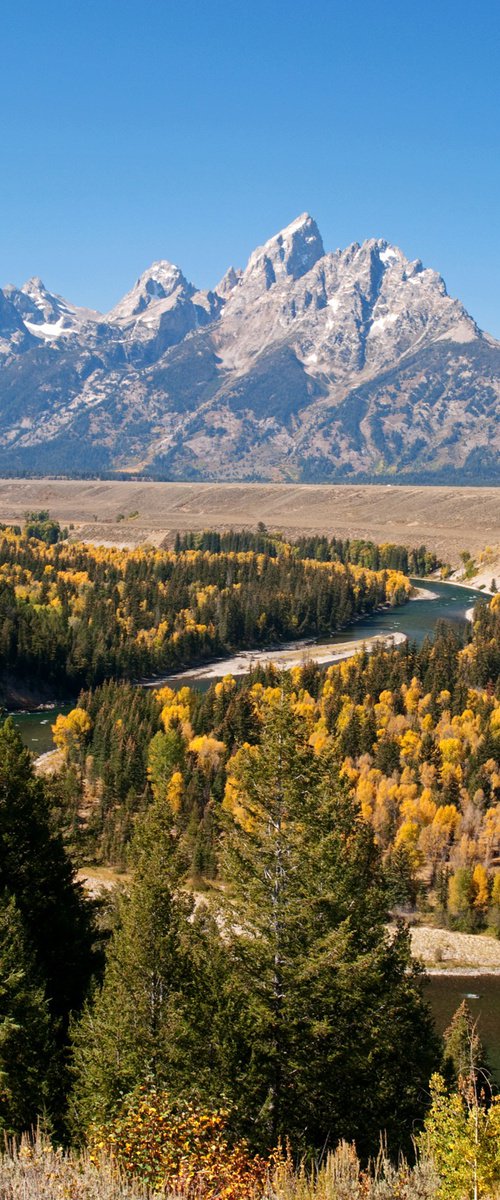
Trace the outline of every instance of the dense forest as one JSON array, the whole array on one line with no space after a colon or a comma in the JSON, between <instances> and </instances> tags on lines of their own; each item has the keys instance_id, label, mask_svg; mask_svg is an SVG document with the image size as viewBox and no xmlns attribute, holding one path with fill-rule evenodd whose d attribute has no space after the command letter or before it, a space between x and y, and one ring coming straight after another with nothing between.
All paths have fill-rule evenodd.
<instances>
[{"instance_id":1,"label":"dense forest","mask_svg":"<svg viewBox=\"0 0 500 1200\"><path fill-rule=\"evenodd\" d=\"M81 687L101 682L110 677L139 679L245 647L256 647L297 637L328 636L381 605L402 603L409 597L410 585L398 562L407 565L408 555L402 548L366 546L354 562L344 542L327 555L321 538L294 545L262 535L231 534L222 542L245 548L209 549L204 541L220 546L220 534L200 535L201 548L123 550L57 541L57 525L44 513L31 515L23 532L3 528L0 538L0 681L24 675L59 694L75 695ZM413 555L423 568L431 562L424 548Z\"/></svg>"},{"instance_id":2,"label":"dense forest","mask_svg":"<svg viewBox=\"0 0 500 1200\"><path fill-rule=\"evenodd\" d=\"M0 1127L16 1136L43 1120L43 1140L4 1155L0 1165L11 1182L10 1200L46 1195L138 1200L141 1186L188 1200L339 1200L343 1197L442 1200L495 1195L500 1177L500 1107L471 1015L463 1004L442 1040L435 1031L402 915L419 908L454 928L500 932L500 596L476 606L472 627L460 634L443 624L423 647L378 648L323 670L310 662L283 673L269 666L237 680L227 674L204 693L185 687L142 688L127 678L88 679L75 707L55 723L56 773L38 776L10 719L0 729ZM127 646L140 644L141 620L157 631L160 614L175 624L174 600L199 617L209 595L215 613L225 590L256 597L255 610L289 622L306 600L316 619L325 581L337 599L348 584L355 602L380 588L386 603L407 581L381 547L376 567L339 559L321 545L291 546L258 531L259 545L178 545L171 551L109 551L4 532L2 570L15 605L61 613L65 594L69 635L88 627L93 589L120 630L124 675ZM115 868L116 886L97 902L77 882L76 867L84 861ZM369 1170L383 1135L384 1153Z\"/></svg>"},{"instance_id":3,"label":"dense forest","mask_svg":"<svg viewBox=\"0 0 500 1200\"><path fill-rule=\"evenodd\" d=\"M81 695L78 709L57 720L54 737L65 758L60 780L72 841L91 860L123 866L135 817L154 798L168 797L191 878L213 878L217 873L217 853L223 809L230 803L239 761L258 740L265 706L284 689L315 753L333 754L343 781L351 789L362 814L373 830L390 886L393 905L409 908L434 906L442 921L468 931L489 926L500 932L500 791L500 637L500 598L496 597L477 606L472 640L443 624L423 647L378 648L370 655L363 653L323 670L311 662L282 675L274 668L259 669L238 681L228 675L204 693L186 687L151 691L112 681Z\"/></svg>"}]
</instances>

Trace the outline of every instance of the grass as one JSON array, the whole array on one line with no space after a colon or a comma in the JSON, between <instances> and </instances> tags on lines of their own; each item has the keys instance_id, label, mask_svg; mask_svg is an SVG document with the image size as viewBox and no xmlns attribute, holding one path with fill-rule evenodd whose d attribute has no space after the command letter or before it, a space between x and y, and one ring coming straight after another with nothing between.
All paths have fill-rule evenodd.
<instances>
[{"instance_id":1,"label":"grass","mask_svg":"<svg viewBox=\"0 0 500 1200\"><path fill-rule=\"evenodd\" d=\"M7 1148L0 1158L0 1200L147 1200L147 1192L141 1185L130 1182L119 1175L110 1160L104 1160L97 1165L93 1164L87 1154L64 1153L53 1149L47 1140L38 1135L33 1142L25 1138L18 1147L13 1145Z\"/></svg>"},{"instance_id":2,"label":"grass","mask_svg":"<svg viewBox=\"0 0 500 1200\"><path fill-rule=\"evenodd\" d=\"M312 1174L294 1167L290 1159L281 1164L268 1179L263 1194L250 1196L247 1200L436 1200L438 1181L431 1164L426 1161L412 1168L402 1161L398 1166L392 1165L382 1151L367 1173L363 1171L353 1147L343 1142L335 1152L328 1155L321 1166ZM0 1157L0 1200L151 1200L151 1193L139 1183L123 1178L109 1158L94 1164L86 1152L65 1152L53 1149L48 1140L40 1134L33 1140L23 1139L18 1147L10 1145ZM165 1200L208 1200L207 1193L201 1195L195 1180L188 1191L170 1190L153 1194ZM216 1200L213 1192L209 1200Z\"/></svg>"}]
</instances>

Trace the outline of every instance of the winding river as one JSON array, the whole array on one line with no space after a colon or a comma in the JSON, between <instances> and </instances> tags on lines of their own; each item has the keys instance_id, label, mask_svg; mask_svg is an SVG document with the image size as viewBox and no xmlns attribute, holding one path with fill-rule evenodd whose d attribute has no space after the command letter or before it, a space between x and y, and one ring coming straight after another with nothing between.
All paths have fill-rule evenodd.
<instances>
[{"instance_id":1,"label":"winding river","mask_svg":"<svg viewBox=\"0 0 500 1200\"><path fill-rule=\"evenodd\" d=\"M420 645L433 632L437 622L442 618L460 627L466 622L466 614L482 594L474 589L451 584L414 580L415 585L430 589L437 598L415 600L401 607L380 611L355 623L348 631L335 636L335 647L344 649L353 643L378 636L385 638L392 634L401 634ZM426 990L438 1028L443 1031L461 1000L466 997L474 1015L479 1021L479 1031L487 1047L496 1080L500 1085L500 977L496 975L461 976L458 972L452 976L430 975L426 982ZM51 726L58 712L68 712L70 705L31 713L12 714L26 744L37 756L53 748ZM234 660L226 659L199 671L187 671L162 679L176 688L189 683L204 690L217 678L228 672ZM306 654L313 659L316 646L318 654L332 645L331 638L328 643L309 643L298 647L299 656ZM247 656L253 663L264 660L270 653L263 651ZM323 658L324 663L334 659Z\"/></svg>"},{"instance_id":2,"label":"winding river","mask_svg":"<svg viewBox=\"0 0 500 1200\"><path fill-rule=\"evenodd\" d=\"M458 626L465 624L467 612L482 595L477 590L452 584L423 580L413 580L414 584L432 591L436 598L414 600L402 606L382 610L358 620L347 630L325 641L296 643L294 654L289 648L249 652L243 655L225 659L196 670L191 669L150 682L148 686L167 684L175 688L187 685L206 690L212 682L230 671L239 673L252 665L271 659L285 666L306 658L320 657L323 665L336 661L341 653L344 657L351 644L378 637L386 638L393 634L397 637L406 637L419 645L433 632L437 622L442 618ZM59 712L68 712L71 704L33 712L21 712L12 714L25 743L37 756L53 748L51 726ZM237 658L240 664L239 669L235 664Z\"/></svg>"}]
</instances>

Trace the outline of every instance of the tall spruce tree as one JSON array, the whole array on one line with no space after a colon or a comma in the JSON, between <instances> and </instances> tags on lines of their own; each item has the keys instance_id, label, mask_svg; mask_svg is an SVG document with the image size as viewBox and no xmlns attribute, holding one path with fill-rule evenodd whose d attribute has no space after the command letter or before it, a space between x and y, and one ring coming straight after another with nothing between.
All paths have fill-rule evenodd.
<instances>
[{"instance_id":1,"label":"tall spruce tree","mask_svg":"<svg viewBox=\"0 0 500 1200\"><path fill-rule=\"evenodd\" d=\"M395 1149L409 1140L413 1122L422 1115L429 1076L439 1058L439 1047L404 928L389 936L385 928L386 910L379 857L370 828L362 819L328 758L315 755L308 742L308 729L283 689L273 689L263 707L261 743L237 752L224 803L229 811L221 866L227 886L226 931L239 990L238 1037L232 1032L234 1056L226 1086L238 1102L249 1131L269 1147L281 1136L291 1138L294 1149L332 1145L340 1138L355 1139L362 1154L376 1150L381 1130Z\"/></svg>"},{"instance_id":2,"label":"tall spruce tree","mask_svg":"<svg viewBox=\"0 0 500 1200\"><path fill-rule=\"evenodd\" d=\"M33 959L27 946L21 919L13 899L3 896L0 900L0 1132L5 1135L15 1135L34 1126L38 1116L50 1109L50 1065L54 1049L51 1043L49 1014L43 988L38 980Z\"/></svg>"},{"instance_id":3,"label":"tall spruce tree","mask_svg":"<svg viewBox=\"0 0 500 1200\"><path fill-rule=\"evenodd\" d=\"M96 962L94 952L93 910L75 879L74 868L66 852L63 839L53 820L44 779L34 776L30 753L24 746L10 717L0 729L0 890L13 895L21 917L28 945L34 956L39 976L45 987L51 1016L60 1040L64 1041L70 1014L81 1007Z\"/></svg>"},{"instance_id":4,"label":"tall spruce tree","mask_svg":"<svg viewBox=\"0 0 500 1200\"><path fill-rule=\"evenodd\" d=\"M204 908L194 916L192 898L179 887L182 865L178 860L172 824L172 811L164 796L153 803L140 822L132 844L133 880L129 893L118 897L115 930L110 943L103 985L86 1008L74 1032L75 1083L73 1105L75 1125L81 1129L114 1113L123 1096L145 1082L156 1087L167 1087L175 1096L187 1092L220 1097L220 1051L223 1041L218 1032L218 998L223 992L225 950L215 925Z\"/></svg>"},{"instance_id":5,"label":"tall spruce tree","mask_svg":"<svg viewBox=\"0 0 500 1200\"><path fill-rule=\"evenodd\" d=\"M13 898L22 928L22 936L28 960L33 964L34 977L46 1000L52 1047L50 1061L40 1057L47 1070L47 1087L44 1093L50 1116L59 1131L66 1103L69 1016L80 1010L98 959L94 951L95 931L93 921L93 907L84 897L51 811L45 781L34 776L31 758L12 722L9 718L0 729L0 894ZM39 1023L34 1018L32 1027L34 1052L39 1043ZM9 986L3 976L0 986ZM19 968L24 971L22 954ZM26 978L31 979L31 967Z\"/></svg>"}]
</instances>

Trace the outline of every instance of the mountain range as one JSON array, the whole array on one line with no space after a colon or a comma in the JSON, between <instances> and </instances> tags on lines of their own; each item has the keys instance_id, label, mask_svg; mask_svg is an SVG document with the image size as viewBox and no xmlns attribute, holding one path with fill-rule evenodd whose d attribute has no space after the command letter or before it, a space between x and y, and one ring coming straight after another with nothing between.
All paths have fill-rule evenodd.
<instances>
[{"instance_id":1,"label":"mountain range","mask_svg":"<svg viewBox=\"0 0 500 1200\"><path fill-rule=\"evenodd\" d=\"M380 238L326 253L316 222L305 213L253 252L244 270L231 268L213 291L199 291L170 261L155 262L107 315L76 306L47 290L39 278L0 290L0 469L1 473L137 475L166 479L308 481L500 482L500 342L480 330L460 301L449 296L441 276Z\"/></svg>"}]
</instances>

